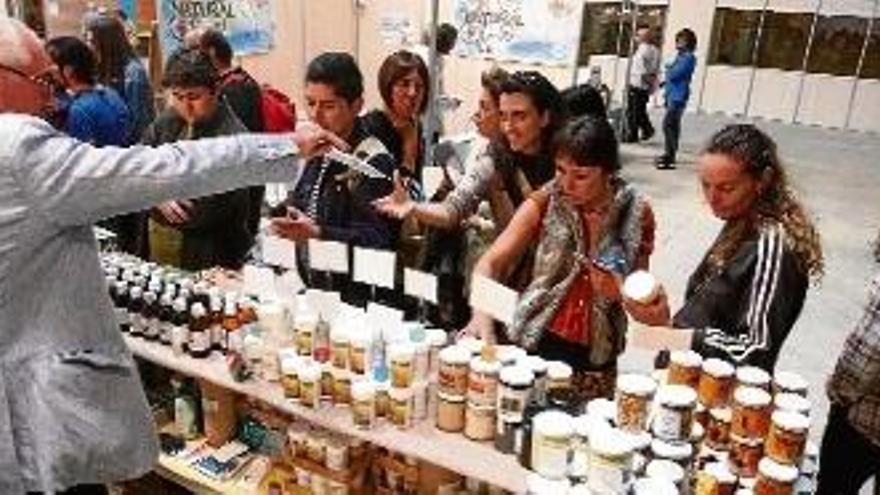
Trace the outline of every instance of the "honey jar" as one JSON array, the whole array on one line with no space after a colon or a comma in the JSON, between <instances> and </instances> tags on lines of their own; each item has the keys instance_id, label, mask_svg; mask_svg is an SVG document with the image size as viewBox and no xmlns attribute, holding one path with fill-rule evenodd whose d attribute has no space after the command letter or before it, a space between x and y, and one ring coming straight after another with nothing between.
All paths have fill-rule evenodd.
<instances>
[{"instance_id":1,"label":"honey jar","mask_svg":"<svg viewBox=\"0 0 880 495\"><path fill-rule=\"evenodd\" d=\"M775 411L771 417L771 426L765 447L765 455L778 463L788 465L797 465L800 461L805 449L810 419L798 413L786 411Z\"/></svg>"},{"instance_id":2,"label":"honey jar","mask_svg":"<svg viewBox=\"0 0 880 495\"><path fill-rule=\"evenodd\" d=\"M687 351L673 351L670 355L670 363L668 371L667 380L667 384L676 384L689 386L695 389L698 387L700 378L702 362L702 357L694 351L689 350Z\"/></svg>"},{"instance_id":3,"label":"honey jar","mask_svg":"<svg viewBox=\"0 0 880 495\"><path fill-rule=\"evenodd\" d=\"M768 392L760 389L749 387L744 387L737 390L734 396L734 404L731 425L731 433L743 438L764 439L769 431L771 398Z\"/></svg>"},{"instance_id":4,"label":"honey jar","mask_svg":"<svg viewBox=\"0 0 880 495\"><path fill-rule=\"evenodd\" d=\"M732 365L720 359L710 358L703 362L698 389L698 394L699 400L705 407L709 409L723 406L729 403L734 383L734 369Z\"/></svg>"}]
</instances>

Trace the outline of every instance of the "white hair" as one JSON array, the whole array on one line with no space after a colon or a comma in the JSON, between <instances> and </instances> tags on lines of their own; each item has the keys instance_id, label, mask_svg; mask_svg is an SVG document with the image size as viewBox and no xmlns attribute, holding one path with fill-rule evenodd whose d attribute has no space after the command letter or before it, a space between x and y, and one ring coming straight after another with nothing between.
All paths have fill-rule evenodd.
<instances>
[{"instance_id":1,"label":"white hair","mask_svg":"<svg viewBox=\"0 0 880 495\"><path fill-rule=\"evenodd\" d=\"M0 17L0 46L4 46L0 53L0 63L20 70L28 74L32 74L44 69L49 64L48 57L44 49L42 42L33 31L24 24L16 19L8 17Z\"/></svg>"}]
</instances>

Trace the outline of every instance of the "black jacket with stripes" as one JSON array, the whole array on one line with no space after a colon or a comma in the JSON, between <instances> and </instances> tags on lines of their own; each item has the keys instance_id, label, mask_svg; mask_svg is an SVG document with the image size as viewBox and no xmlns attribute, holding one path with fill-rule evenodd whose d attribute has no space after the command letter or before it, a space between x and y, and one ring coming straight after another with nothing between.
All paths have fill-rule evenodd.
<instances>
[{"instance_id":1,"label":"black jacket with stripes","mask_svg":"<svg viewBox=\"0 0 880 495\"><path fill-rule=\"evenodd\" d=\"M738 365L755 365L772 372L782 345L801 312L809 283L808 275L786 243L786 236L781 226L775 225L762 228L753 238L742 244L732 259L720 271L710 268L705 258L689 280L685 303L672 320L675 327L695 329L693 348L705 357L717 357L732 361Z\"/></svg>"}]
</instances>

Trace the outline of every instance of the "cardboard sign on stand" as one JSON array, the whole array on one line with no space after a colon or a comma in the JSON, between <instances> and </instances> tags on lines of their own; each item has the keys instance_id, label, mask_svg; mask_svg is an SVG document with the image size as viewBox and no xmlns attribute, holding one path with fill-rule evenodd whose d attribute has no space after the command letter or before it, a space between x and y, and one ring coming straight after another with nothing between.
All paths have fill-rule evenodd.
<instances>
[{"instance_id":1,"label":"cardboard sign on stand","mask_svg":"<svg viewBox=\"0 0 880 495\"><path fill-rule=\"evenodd\" d=\"M409 268L404 268L404 293L414 298L434 304L438 304L438 284L437 277L432 274Z\"/></svg>"},{"instance_id":2,"label":"cardboard sign on stand","mask_svg":"<svg viewBox=\"0 0 880 495\"><path fill-rule=\"evenodd\" d=\"M263 237L262 244L263 261L267 264L290 270L297 270L296 244L290 240L275 236L268 235Z\"/></svg>"},{"instance_id":3,"label":"cardboard sign on stand","mask_svg":"<svg viewBox=\"0 0 880 495\"><path fill-rule=\"evenodd\" d=\"M394 288L396 265L396 253L388 251L357 247L354 247L354 260L353 281L360 282L375 287L381 287L390 289Z\"/></svg>"},{"instance_id":4,"label":"cardboard sign on stand","mask_svg":"<svg viewBox=\"0 0 880 495\"><path fill-rule=\"evenodd\" d=\"M472 280L470 303L471 307L488 314L498 321L510 325L513 321L516 308L519 296L517 292L493 280L481 275L476 275Z\"/></svg>"},{"instance_id":5,"label":"cardboard sign on stand","mask_svg":"<svg viewBox=\"0 0 880 495\"><path fill-rule=\"evenodd\" d=\"M348 246L344 243L333 241L326 241L315 239L309 239L308 244L310 268L317 271L330 272L344 274L349 273L348 252Z\"/></svg>"}]
</instances>

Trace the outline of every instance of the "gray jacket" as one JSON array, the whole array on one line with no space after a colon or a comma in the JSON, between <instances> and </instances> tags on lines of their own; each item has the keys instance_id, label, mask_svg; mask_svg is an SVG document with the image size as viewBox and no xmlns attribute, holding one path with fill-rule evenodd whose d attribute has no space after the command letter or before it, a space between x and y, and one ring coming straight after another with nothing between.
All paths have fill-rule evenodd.
<instances>
[{"instance_id":1,"label":"gray jacket","mask_svg":"<svg viewBox=\"0 0 880 495\"><path fill-rule=\"evenodd\" d=\"M75 484L105 482L136 477L153 468L158 452L152 418L131 356L122 339L114 319L91 228L93 222L114 215L142 210L169 199L196 197L247 185L295 181L299 170L295 145L289 137L249 135L176 143L155 148L143 147L98 149L55 132L46 122L25 115L1 114L0 119L0 494L14 494L26 491L58 491Z\"/></svg>"}]
</instances>

